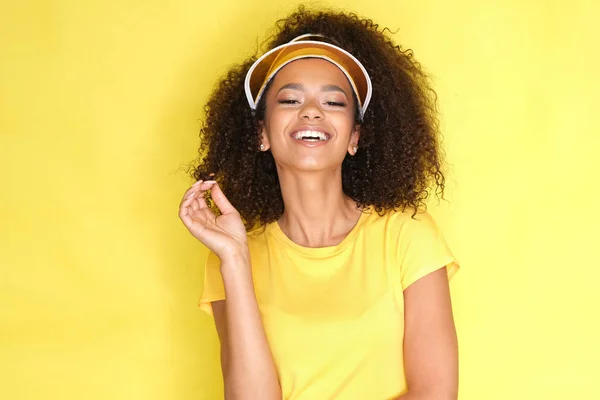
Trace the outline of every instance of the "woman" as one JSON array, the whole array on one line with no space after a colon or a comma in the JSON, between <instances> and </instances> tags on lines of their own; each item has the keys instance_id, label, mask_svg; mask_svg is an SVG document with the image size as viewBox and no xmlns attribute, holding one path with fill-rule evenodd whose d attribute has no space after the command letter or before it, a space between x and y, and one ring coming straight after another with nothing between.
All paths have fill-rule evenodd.
<instances>
[{"instance_id":1,"label":"woman","mask_svg":"<svg viewBox=\"0 0 600 400\"><path fill-rule=\"evenodd\" d=\"M457 399L457 343L447 280L458 267L435 223L423 207L430 186L443 195L444 177L441 170L434 96L411 52L400 50L372 21L341 13L305 11L302 7L282 22L263 57L250 59L230 70L211 96L201 134L203 156L193 175L198 180L185 194L180 207L180 218L192 234L210 249L200 307L214 316L220 343L226 399Z\"/></svg>"}]
</instances>

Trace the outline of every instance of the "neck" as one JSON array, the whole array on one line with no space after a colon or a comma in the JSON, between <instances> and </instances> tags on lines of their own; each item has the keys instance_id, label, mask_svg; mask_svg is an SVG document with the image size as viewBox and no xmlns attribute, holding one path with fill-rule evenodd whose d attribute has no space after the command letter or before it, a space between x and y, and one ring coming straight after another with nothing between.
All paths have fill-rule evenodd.
<instances>
[{"instance_id":1,"label":"neck","mask_svg":"<svg viewBox=\"0 0 600 400\"><path fill-rule=\"evenodd\" d=\"M337 245L341 242L357 223L361 213L357 208L356 203L345 195L342 190L341 167L332 171L290 173L283 170L278 170L279 178L284 204L284 213L278 222L281 230L294 242L304 247L324 247Z\"/></svg>"}]
</instances>

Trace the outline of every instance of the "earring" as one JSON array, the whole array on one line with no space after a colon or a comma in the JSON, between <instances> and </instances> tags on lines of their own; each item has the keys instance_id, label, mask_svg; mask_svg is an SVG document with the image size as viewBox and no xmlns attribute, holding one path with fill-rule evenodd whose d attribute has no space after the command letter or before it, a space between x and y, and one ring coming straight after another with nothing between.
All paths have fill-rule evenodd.
<instances>
[{"instance_id":1,"label":"earring","mask_svg":"<svg viewBox=\"0 0 600 400\"><path fill-rule=\"evenodd\" d=\"M353 152L356 154L358 147L356 146L353 147Z\"/></svg>"},{"instance_id":2,"label":"earring","mask_svg":"<svg viewBox=\"0 0 600 400\"><path fill-rule=\"evenodd\" d=\"M260 144L260 150L263 151L265 150L265 145L264 144Z\"/></svg>"}]
</instances>

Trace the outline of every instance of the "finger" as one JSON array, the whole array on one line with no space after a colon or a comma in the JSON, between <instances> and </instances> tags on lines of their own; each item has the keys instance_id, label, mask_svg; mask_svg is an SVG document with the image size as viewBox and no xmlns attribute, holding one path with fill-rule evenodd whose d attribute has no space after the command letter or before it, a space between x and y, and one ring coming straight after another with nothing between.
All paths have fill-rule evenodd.
<instances>
[{"instance_id":1,"label":"finger","mask_svg":"<svg viewBox=\"0 0 600 400\"><path fill-rule=\"evenodd\" d=\"M199 224L202 226L206 226L207 220L216 218L215 214L211 209L206 207L202 208L192 205L198 201L193 197L186 201L182 206L179 211L179 217L187 228L191 231L193 226ZM188 206L187 202L191 202Z\"/></svg>"},{"instance_id":2,"label":"finger","mask_svg":"<svg viewBox=\"0 0 600 400\"><path fill-rule=\"evenodd\" d=\"M189 214L190 210L190 208L184 204L186 203L184 202L179 209L178 214L179 218L183 221L185 226L187 227L191 225L192 221L191 215Z\"/></svg>"},{"instance_id":3,"label":"finger","mask_svg":"<svg viewBox=\"0 0 600 400\"><path fill-rule=\"evenodd\" d=\"M208 207L204 198L204 193L206 193L206 190L202 191L198 190L200 191L193 192L183 199L179 206L180 210L184 208L191 208L194 210L201 208L208 208Z\"/></svg>"},{"instance_id":4,"label":"finger","mask_svg":"<svg viewBox=\"0 0 600 400\"><path fill-rule=\"evenodd\" d=\"M194 194L198 192L199 189L196 187L200 184L200 180L199 182L196 182L192 187L188 188L182 197L182 199L179 206L181 207L183 204L185 202L192 198Z\"/></svg>"},{"instance_id":5,"label":"finger","mask_svg":"<svg viewBox=\"0 0 600 400\"><path fill-rule=\"evenodd\" d=\"M179 217L189 229L199 217L201 221L206 219L205 213L198 203L198 199L193 196L183 202L179 210ZM213 213L210 209L204 206L204 210Z\"/></svg>"},{"instance_id":6,"label":"finger","mask_svg":"<svg viewBox=\"0 0 600 400\"><path fill-rule=\"evenodd\" d=\"M197 197L193 198L191 203L190 206L194 212L200 209L201 207L199 203L200 200L201 199L196 196ZM203 196L202 199L203 200L204 200Z\"/></svg>"},{"instance_id":7,"label":"finger","mask_svg":"<svg viewBox=\"0 0 600 400\"><path fill-rule=\"evenodd\" d=\"M190 193L194 192L198 190L198 186L201 185L204 181L202 180L200 180L196 182L185 192L184 197L187 197L187 194Z\"/></svg>"},{"instance_id":8,"label":"finger","mask_svg":"<svg viewBox=\"0 0 600 400\"><path fill-rule=\"evenodd\" d=\"M183 197L179 205L179 207L180 209L191 204L191 202L194 197L195 192L191 194L190 194L187 196Z\"/></svg>"},{"instance_id":9,"label":"finger","mask_svg":"<svg viewBox=\"0 0 600 400\"><path fill-rule=\"evenodd\" d=\"M211 187L211 185L215 183L214 181L198 181L184 193L180 206L186 201L195 196L203 197L204 193Z\"/></svg>"},{"instance_id":10,"label":"finger","mask_svg":"<svg viewBox=\"0 0 600 400\"><path fill-rule=\"evenodd\" d=\"M186 228L191 232L192 232L199 227L206 227L206 223L207 217L201 212L194 212L189 209L182 211L179 216L183 223Z\"/></svg>"},{"instance_id":11,"label":"finger","mask_svg":"<svg viewBox=\"0 0 600 400\"><path fill-rule=\"evenodd\" d=\"M182 215L187 214L189 210L190 212L191 210L191 204L193 203L194 199L194 195L192 195L185 198L184 198L180 204L179 209L179 216L182 217Z\"/></svg>"},{"instance_id":12,"label":"finger","mask_svg":"<svg viewBox=\"0 0 600 400\"><path fill-rule=\"evenodd\" d=\"M198 205L201 207L199 208L204 208L208 209L209 207L203 194L202 196L198 196L197 199Z\"/></svg>"},{"instance_id":13,"label":"finger","mask_svg":"<svg viewBox=\"0 0 600 400\"><path fill-rule=\"evenodd\" d=\"M201 190L205 191L208 188L213 184L217 182L213 180L199 180L190 187L184 194L184 198L187 197L193 193L198 191Z\"/></svg>"},{"instance_id":14,"label":"finger","mask_svg":"<svg viewBox=\"0 0 600 400\"><path fill-rule=\"evenodd\" d=\"M218 183L214 183L211 189L211 197L217 207L218 207L222 214L226 214L237 213L237 211L231 204L222 191Z\"/></svg>"},{"instance_id":15,"label":"finger","mask_svg":"<svg viewBox=\"0 0 600 400\"><path fill-rule=\"evenodd\" d=\"M180 208L187 207L191 207L194 211L198 209L203 209L201 208L209 209L208 205L205 198L205 194L212 184L209 182L203 182L202 187L195 191L190 192L186 198L185 196L180 204Z\"/></svg>"}]
</instances>

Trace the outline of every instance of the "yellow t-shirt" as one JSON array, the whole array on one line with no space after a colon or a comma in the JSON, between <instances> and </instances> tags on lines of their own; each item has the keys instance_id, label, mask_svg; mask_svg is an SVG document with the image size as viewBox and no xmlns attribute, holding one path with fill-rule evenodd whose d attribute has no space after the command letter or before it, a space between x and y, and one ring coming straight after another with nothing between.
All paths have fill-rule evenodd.
<instances>
[{"instance_id":1,"label":"yellow t-shirt","mask_svg":"<svg viewBox=\"0 0 600 400\"><path fill-rule=\"evenodd\" d=\"M423 276L446 266L450 278L457 269L458 265L435 222L427 212L422 210L412 219L412 210L389 212L382 216L367 208L351 232L336 246L317 248L302 247L289 239L274 222L248 236L255 291L266 334L275 361L284 400L327 400L390 399L406 391L403 357L404 309L403 290ZM210 252L206 265L204 290L199 302L200 308L212 315L211 302L224 299L225 293L217 257Z\"/></svg>"}]
</instances>

